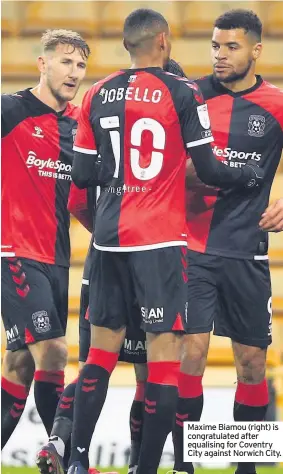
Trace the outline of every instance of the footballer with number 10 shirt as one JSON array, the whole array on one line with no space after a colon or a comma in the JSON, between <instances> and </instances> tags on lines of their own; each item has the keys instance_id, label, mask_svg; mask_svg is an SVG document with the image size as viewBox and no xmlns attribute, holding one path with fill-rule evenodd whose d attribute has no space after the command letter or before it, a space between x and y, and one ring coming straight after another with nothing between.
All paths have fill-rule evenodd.
<instances>
[{"instance_id":1,"label":"footballer with number 10 shirt","mask_svg":"<svg viewBox=\"0 0 283 474\"><path fill-rule=\"evenodd\" d=\"M132 59L132 68L119 71L94 85L84 97L75 144L75 155L72 177L76 185L81 188L97 184L101 186L101 192L97 205L94 234L95 251L90 274L90 296L91 348L77 385L71 458L69 472L86 472L88 465L88 451L93 432L106 396L109 377L116 364L135 296L140 309L143 327L147 333L148 365L149 376L147 385L143 436L137 473L142 474L156 473L167 434L171 431L177 393L180 337L174 333L183 327L187 297L186 284L186 254L187 238L185 226L185 167L189 150L199 176L207 184L228 187L238 186L244 188L258 185L263 175L260 169L252 162L242 169L230 169L215 159L209 144L212 140L207 107L196 84L167 73L163 69L168 60L171 48L169 27L163 16L149 9L135 10L126 20L124 27L124 44ZM101 162L97 173L96 161L99 154Z\"/></svg>"}]
</instances>

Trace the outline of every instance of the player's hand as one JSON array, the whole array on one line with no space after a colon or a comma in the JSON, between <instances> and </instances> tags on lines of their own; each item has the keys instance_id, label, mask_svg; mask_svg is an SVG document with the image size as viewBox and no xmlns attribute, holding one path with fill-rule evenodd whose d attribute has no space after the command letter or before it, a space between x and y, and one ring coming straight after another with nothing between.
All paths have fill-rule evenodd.
<instances>
[{"instance_id":1,"label":"player's hand","mask_svg":"<svg viewBox=\"0 0 283 474\"><path fill-rule=\"evenodd\" d=\"M243 169L248 181L245 187L249 189L261 186L263 182L264 176L264 170L258 166L258 164L253 160L248 160L246 164Z\"/></svg>"},{"instance_id":2,"label":"player's hand","mask_svg":"<svg viewBox=\"0 0 283 474\"><path fill-rule=\"evenodd\" d=\"M267 232L283 232L283 198L281 198L276 201L268 206L264 213L262 215L259 225L261 229Z\"/></svg>"}]
</instances>

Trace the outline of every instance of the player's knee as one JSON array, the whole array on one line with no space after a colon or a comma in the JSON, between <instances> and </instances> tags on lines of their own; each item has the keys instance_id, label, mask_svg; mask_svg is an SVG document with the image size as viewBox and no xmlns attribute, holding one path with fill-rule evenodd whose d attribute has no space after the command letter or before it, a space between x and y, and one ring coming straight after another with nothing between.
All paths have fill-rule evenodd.
<instances>
[{"instance_id":1,"label":"player's knee","mask_svg":"<svg viewBox=\"0 0 283 474\"><path fill-rule=\"evenodd\" d=\"M265 376L266 364L266 351L267 350L253 347L243 349L238 359L237 364L238 380L244 383L256 384L261 383Z\"/></svg>"},{"instance_id":2,"label":"player's knee","mask_svg":"<svg viewBox=\"0 0 283 474\"><path fill-rule=\"evenodd\" d=\"M28 350L21 350L15 352L7 351L4 358L3 363L2 372L3 376L16 383L30 387L33 379L35 367L33 359L31 355Z\"/></svg>"},{"instance_id":3,"label":"player's knee","mask_svg":"<svg viewBox=\"0 0 283 474\"><path fill-rule=\"evenodd\" d=\"M172 333L146 333L147 341L147 360L152 362L165 361L175 361L180 360L182 339L180 335L172 332Z\"/></svg>"},{"instance_id":4,"label":"player's knee","mask_svg":"<svg viewBox=\"0 0 283 474\"><path fill-rule=\"evenodd\" d=\"M46 341L42 341L34 345L32 348L37 370L64 370L67 363L68 353L65 338L61 337L63 338L51 339Z\"/></svg>"},{"instance_id":5,"label":"player's knee","mask_svg":"<svg viewBox=\"0 0 283 474\"><path fill-rule=\"evenodd\" d=\"M193 335L189 334L184 336L182 352L181 363L182 371L191 375L202 375L204 371L206 363L207 356L209 345L209 334L201 334Z\"/></svg>"}]
</instances>

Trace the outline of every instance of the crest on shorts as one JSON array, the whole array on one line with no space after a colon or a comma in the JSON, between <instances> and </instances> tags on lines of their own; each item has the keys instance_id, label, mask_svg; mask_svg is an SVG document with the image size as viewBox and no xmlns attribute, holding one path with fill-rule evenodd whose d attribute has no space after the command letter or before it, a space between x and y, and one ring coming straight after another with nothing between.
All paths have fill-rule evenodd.
<instances>
[{"instance_id":1,"label":"crest on shorts","mask_svg":"<svg viewBox=\"0 0 283 474\"><path fill-rule=\"evenodd\" d=\"M261 137L264 135L265 125L265 117L260 115L251 115L249 118L248 129L248 133L250 136L257 137Z\"/></svg>"},{"instance_id":2,"label":"crest on shorts","mask_svg":"<svg viewBox=\"0 0 283 474\"><path fill-rule=\"evenodd\" d=\"M44 333L49 331L51 328L49 317L46 311L39 311L32 314L32 318L33 322L36 332L40 333Z\"/></svg>"}]
</instances>

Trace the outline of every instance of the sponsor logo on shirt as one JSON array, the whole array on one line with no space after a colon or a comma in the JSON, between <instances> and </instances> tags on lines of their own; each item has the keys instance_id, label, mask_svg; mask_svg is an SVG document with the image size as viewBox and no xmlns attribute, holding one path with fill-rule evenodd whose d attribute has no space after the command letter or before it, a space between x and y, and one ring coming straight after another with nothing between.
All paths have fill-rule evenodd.
<instances>
[{"instance_id":1,"label":"sponsor logo on shirt","mask_svg":"<svg viewBox=\"0 0 283 474\"><path fill-rule=\"evenodd\" d=\"M30 168L34 167L38 169L39 176L44 177L48 177L52 178L59 179L71 180L71 175L70 175L72 168L71 164L66 164L59 160L54 161L52 158L48 158L47 160L41 159L37 157L36 153L31 150L28 152L28 156L26 162L27 167Z\"/></svg>"},{"instance_id":2,"label":"sponsor logo on shirt","mask_svg":"<svg viewBox=\"0 0 283 474\"><path fill-rule=\"evenodd\" d=\"M216 144L213 148L213 152L217 157L221 157L225 158L229 160L235 159L246 160L252 159L256 161L260 161L262 155L257 153L258 152L246 152L242 151L234 150L231 148L227 147L223 149L218 147Z\"/></svg>"}]
</instances>

